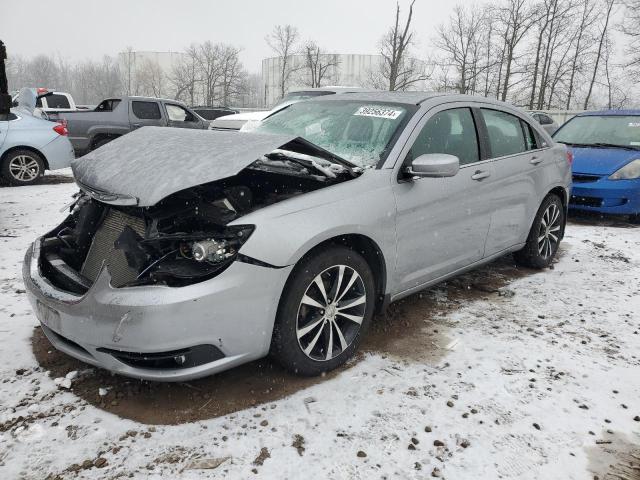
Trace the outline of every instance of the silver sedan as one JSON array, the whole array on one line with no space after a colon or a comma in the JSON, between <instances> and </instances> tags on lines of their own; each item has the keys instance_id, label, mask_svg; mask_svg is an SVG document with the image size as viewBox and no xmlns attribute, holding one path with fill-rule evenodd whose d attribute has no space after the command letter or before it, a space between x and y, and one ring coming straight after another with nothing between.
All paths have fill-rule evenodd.
<instances>
[{"instance_id":1,"label":"silver sedan","mask_svg":"<svg viewBox=\"0 0 640 480\"><path fill-rule=\"evenodd\" d=\"M392 302L511 252L520 264L541 269L551 264L564 233L570 178L570 159L564 146L557 144L526 113L503 103L471 96L379 92L330 96L291 105L268 118L249 133L144 128L118 139L74 162L73 169L80 190L64 223L36 240L26 255L23 274L29 298L48 338L56 348L84 361L135 378L176 381L209 375L270 354L290 371L312 376L338 367L355 353L376 312Z\"/></svg>"}]
</instances>

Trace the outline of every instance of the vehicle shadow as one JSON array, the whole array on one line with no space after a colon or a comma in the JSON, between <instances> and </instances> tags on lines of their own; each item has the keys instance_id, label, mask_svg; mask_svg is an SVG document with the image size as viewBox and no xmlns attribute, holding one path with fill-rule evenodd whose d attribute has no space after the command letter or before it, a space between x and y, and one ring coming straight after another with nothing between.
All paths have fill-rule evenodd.
<instances>
[{"instance_id":1,"label":"vehicle shadow","mask_svg":"<svg viewBox=\"0 0 640 480\"><path fill-rule=\"evenodd\" d=\"M201 380L179 383L165 383L140 381L120 376L89 366L54 349L44 335L40 327L36 327L32 339L33 352L38 363L54 379L75 370L81 373L73 382L72 392L96 407L125 418L148 424L178 424L212 418L272 402L329 379L351 368L369 354L378 354L404 361L435 365L448 353L447 327L438 317L472 300L499 295L501 289L511 281L536 272L515 266L511 256L506 256L496 262L390 305L385 313L377 315L356 357L344 367L321 377L308 378L292 375L267 358ZM99 395L100 389L107 390L107 395Z\"/></svg>"},{"instance_id":2,"label":"vehicle shadow","mask_svg":"<svg viewBox=\"0 0 640 480\"><path fill-rule=\"evenodd\" d=\"M37 182L32 185L27 185L30 186L53 185L55 184L72 183L75 181L73 176L61 174L48 173L40 178ZM13 186L7 181L0 176L0 187L5 187L18 188L21 186Z\"/></svg>"}]
</instances>

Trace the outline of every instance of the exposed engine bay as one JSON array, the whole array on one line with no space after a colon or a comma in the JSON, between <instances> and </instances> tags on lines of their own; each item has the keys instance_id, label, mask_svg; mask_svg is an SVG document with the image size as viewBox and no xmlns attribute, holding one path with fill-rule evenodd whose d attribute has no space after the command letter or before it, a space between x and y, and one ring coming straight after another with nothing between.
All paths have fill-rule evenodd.
<instances>
[{"instance_id":1,"label":"exposed engine bay","mask_svg":"<svg viewBox=\"0 0 640 480\"><path fill-rule=\"evenodd\" d=\"M80 191L70 207L70 214L63 223L42 238L40 268L43 275L58 288L77 294L84 294L96 280L105 264L113 287L159 284L174 287L181 287L209 279L220 273L235 261L262 263L239 254L240 249L254 231L254 225L228 225L246 214L293 197L358 177L363 171L328 154L320 156L317 150L307 151L299 145L289 144L261 157L234 176L179 191L148 207L114 205L94 198L90 192Z\"/></svg>"}]
</instances>

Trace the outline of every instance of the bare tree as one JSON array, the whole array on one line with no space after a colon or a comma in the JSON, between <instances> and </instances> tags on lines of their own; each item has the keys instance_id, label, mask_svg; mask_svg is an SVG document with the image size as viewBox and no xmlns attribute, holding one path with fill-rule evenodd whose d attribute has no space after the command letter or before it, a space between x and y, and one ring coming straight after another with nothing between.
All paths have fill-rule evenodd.
<instances>
[{"instance_id":1,"label":"bare tree","mask_svg":"<svg viewBox=\"0 0 640 480\"><path fill-rule=\"evenodd\" d=\"M525 38L533 24L532 20L533 16L527 0L506 0L505 5L498 9L498 26L503 43L502 50L504 53L501 64L501 70L504 69L504 77L500 77L501 89L499 96L502 101L506 101L509 91L513 67L516 60L517 50Z\"/></svg>"},{"instance_id":2,"label":"bare tree","mask_svg":"<svg viewBox=\"0 0 640 480\"><path fill-rule=\"evenodd\" d=\"M228 45L221 45L220 48L222 69L221 67L220 88L221 92L220 97L222 105L226 106L230 104L232 100L238 96L243 92L247 78L247 74L239 58L240 49L236 47Z\"/></svg>"},{"instance_id":3,"label":"bare tree","mask_svg":"<svg viewBox=\"0 0 640 480\"><path fill-rule=\"evenodd\" d=\"M595 0L581 0L580 6L581 8L580 19L575 32L574 52L571 61L570 77L566 97L565 109L570 109L571 103L574 93L576 77L582 68L581 62L590 47L588 40L588 31L593 24L596 18L596 4Z\"/></svg>"},{"instance_id":4,"label":"bare tree","mask_svg":"<svg viewBox=\"0 0 640 480\"><path fill-rule=\"evenodd\" d=\"M407 90L420 85L430 78L431 74L426 71L426 64L411 56L410 48L414 45L414 32L411 27L415 0L409 6L409 12L404 24L401 24L401 12L399 3L396 4L395 23L382 38L379 45L382 61L379 72L372 72L371 82L377 88L384 88L390 91L400 91Z\"/></svg>"},{"instance_id":5,"label":"bare tree","mask_svg":"<svg viewBox=\"0 0 640 480\"><path fill-rule=\"evenodd\" d=\"M187 48L185 53L181 59L171 67L171 71L168 76L168 82L173 87L174 91L173 97L178 100L186 101L189 105L196 105L197 88L199 80L199 73L197 63L197 51L196 46L192 45Z\"/></svg>"},{"instance_id":6,"label":"bare tree","mask_svg":"<svg viewBox=\"0 0 640 480\"><path fill-rule=\"evenodd\" d=\"M476 6L471 6L468 10L459 4L454 9L448 24L440 26L437 31L437 36L434 41L435 46L443 53L444 57L441 62L454 68L458 76L456 89L460 94L474 93L477 87L477 81L479 77L487 68L483 61L485 57L483 50L485 43L483 39L485 22L484 12Z\"/></svg>"},{"instance_id":7,"label":"bare tree","mask_svg":"<svg viewBox=\"0 0 640 480\"><path fill-rule=\"evenodd\" d=\"M331 72L337 68L340 64L339 57L334 54L325 53L314 41L310 41L305 44L304 49L306 74L305 77L308 85L312 88L317 88L322 86L323 81L330 76Z\"/></svg>"},{"instance_id":8,"label":"bare tree","mask_svg":"<svg viewBox=\"0 0 640 480\"><path fill-rule=\"evenodd\" d=\"M587 110L591 97L598 73L598 70L602 56L604 45L605 47L605 41L607 37L611 14L613 10L616 0L604 0L606 1L604 13L604 23L601 30L601 33L592 76L588 91L584 103L584 109Z\"/></svg>"},{"instance_id":9,"label":"bare tree","mask_svg":"<svg viewBox=\"0 0 640 480\"><path fill-rule=\"evenodd\" d=\"M625 19L622 26L622 30L629 40L625 53L629 56L626 65L634 75L635 82L640 82L640 0L626 0L625 3L626 8L624 17Z\"/></svg>"},{"instance_id":10,"label":"bare tree","mask_svg":"<svg viewBox=\"0 0 640 480\"><path fill-rule=\"evenodd\" d=\"M291 75L296 69L293 64L292 57L296 52L296 48L299 37L299 33L296 27L289 25L277 25L270 34L265 37L267 43L279 59L279 77L278 81L281 98L285 95Z\"/></svg>"},{"instance_id":11,"label":"bare tree","mask_svg":"<svg viewBox=\"0 0 640 480\"><path fill-rule=\"evenodd\" d=\"M165 84L165 74L158 62L150 59L146 59L138 67L136 71L136 80L140 87L141 92L145 95L156 97L161 97L163 93Z\"/></svg>"}]
</instances>

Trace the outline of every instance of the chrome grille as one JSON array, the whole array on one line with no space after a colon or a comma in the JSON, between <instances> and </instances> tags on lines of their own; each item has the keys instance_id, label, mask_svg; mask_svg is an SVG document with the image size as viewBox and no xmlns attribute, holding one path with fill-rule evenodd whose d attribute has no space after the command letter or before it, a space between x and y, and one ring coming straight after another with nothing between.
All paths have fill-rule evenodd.
<instances>
[{"instance_id":1,"label":"chrome grille","mask_svg":"<svg viewBox=\"0 0 640 480\"><path fill-rule=\"evenodd\" d=\"M131 216L111 208L107 213L103 222L94 235L90 248L81 270L82 275L94 282L97 277L104 261L112 278L111 284L116 288L134 280L137 276L137 272L128 266L124 252L115 248L114 244L127 225L142 237L145 232L145 224L143 219Z\"/></svg>"}]
</instances>

